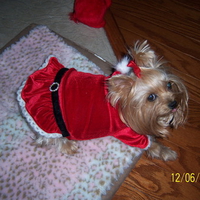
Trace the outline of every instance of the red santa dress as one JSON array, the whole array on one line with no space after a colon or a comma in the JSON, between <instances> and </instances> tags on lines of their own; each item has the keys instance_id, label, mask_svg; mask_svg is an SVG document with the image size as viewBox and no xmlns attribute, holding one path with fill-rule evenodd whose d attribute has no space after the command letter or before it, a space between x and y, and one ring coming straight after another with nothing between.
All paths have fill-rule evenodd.
<instances>
[{"instance_id":1,"label":"red santa dress","mask_svg":"<svg viewBox=\"0 0 200 200\"><path fill-rule=\"evenodd\" d=\"M117 109L111 106L106 97L108 93L108 91L106 83L107 77L103 75L96 75L88 73L79 72L72 68L67 70L55 57L49 57L44 66L29 76L26 82L24 82L18 92L18 101L27 120L34 129L43 136L51 138L62 137L63 133L55 118L54 106L53 102L52 93L56 91L58 96L58 102L63 122L69 134L65 136L70 140L86 140L108 136L113 136L128 145L145 149L148 147L150 142L148 137L137 133L129 127L126 126L120 119ZM60 83L55 82L55 77L62 69L64 72L60 78Z\"/></svg>"}]
</instances>

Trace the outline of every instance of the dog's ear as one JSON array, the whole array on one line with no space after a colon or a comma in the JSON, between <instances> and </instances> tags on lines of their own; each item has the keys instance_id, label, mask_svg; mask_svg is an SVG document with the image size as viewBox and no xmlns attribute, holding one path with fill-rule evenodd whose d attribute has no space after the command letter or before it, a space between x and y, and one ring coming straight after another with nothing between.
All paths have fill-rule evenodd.
<instances>
[{"instance_id":1,"label":"dog's ear","mask_svg":"<svg viewBox=\"0 0 200 200\"><path fill-rule=\"evenodd\" d=\"M126 99L132 89L134 84L134 80L131 77L123 75L115 75L117 76L112 76L112 77L108 79L108 91L109 89L108 97L110 101L110 102L113 106L117 106L116 105L120 100L125 99Z\"/></svg>"},{"instance_id":2,"label":"dog's ear","mask_svg":"<svg viewBox=\"0 0 200 200\"><path fill-rule=\"evenodd\" d=\"M142 42L138 41L137 41L134 46L135 47L130 48L128 52L129 52L130 56L134 59L136 64L140 67L143 67L154 68L154 64L153 63L155 62L156 56L153 50L152 50L147 42L147 41Z\"/></svg>"}]
</instances>

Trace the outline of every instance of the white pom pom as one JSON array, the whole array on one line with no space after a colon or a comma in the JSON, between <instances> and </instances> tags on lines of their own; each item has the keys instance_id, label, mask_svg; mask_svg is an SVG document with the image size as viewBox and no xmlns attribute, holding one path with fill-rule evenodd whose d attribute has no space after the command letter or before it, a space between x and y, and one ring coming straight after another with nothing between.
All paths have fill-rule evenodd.
<instances>
[{"instance_id":1,"label":"white pom pom","mask_svg":"<svg viewBox=\"0 0 200 200\"><path fill-rule=\"evenodd\" d=\"M131 69L131 68L127 66L129 62L129 58L127 57L125 57L119 62L118 63L116 66L116 70L122 73L123 74L127 74Z\"/></svg>"}]
</instances>

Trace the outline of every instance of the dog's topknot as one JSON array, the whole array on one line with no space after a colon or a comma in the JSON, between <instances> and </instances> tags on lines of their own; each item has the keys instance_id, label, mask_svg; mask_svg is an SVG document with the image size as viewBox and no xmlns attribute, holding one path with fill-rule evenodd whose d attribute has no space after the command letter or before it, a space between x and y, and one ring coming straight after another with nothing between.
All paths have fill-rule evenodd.
<instances>
[{"instance_id":1,"label":"dog's topknot","mask_svg":"<svg viewBox=\"0 0 200 200\"><path fill-rule=\"evenodd\" d=\"M122 74L126 74L126 75L130 74L131 70L131 68L127 66L130 61L130 60L134 60L134 61L138 67L151 68L158 68L162 66L162 65L167 62L161 58L158 57L155 53L150 47L150 46L147 42L147 40L141 42L138 40L134 45L134 46L129 48L128 51L128 55L127 55L120 60L122 61L119 61L115 68L116 70L121 72Z\"/></svg>"},{"instance_id":2,"label":"dog's topknot","mask_svg":"<svg viewBox=\"0 0 200 200\"><path fill-rule=\"evenodd\" d=\"M166 61L165 62L162 58L158 58L158 57L155 53L150 47L150 46L146 40L142 42L141 43L138 39L133 47L131 47L128 51L129 54L139 67L153 68L157 68L163 65Z\"/></svg>"}]
</instances>

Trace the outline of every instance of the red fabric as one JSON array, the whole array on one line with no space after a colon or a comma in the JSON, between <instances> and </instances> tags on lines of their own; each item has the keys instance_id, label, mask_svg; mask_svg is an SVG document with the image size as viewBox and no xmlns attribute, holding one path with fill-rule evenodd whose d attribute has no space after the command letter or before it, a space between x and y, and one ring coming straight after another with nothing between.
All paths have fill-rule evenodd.
<instances>
[{"instance_id":1,"label":"red fabric","mask_svg":"<svg viewBox=\"0 0 200 200\"><path fill-rule=\"evenodd\" d=\"M104 26L105 24L104 15L107 9L111 4L111 0L76 0L74 6L74 12L70 14L70 19L76 22L80 22L92 27L96 28L100 28Z\"/></svg>"},{"instance_id":2,"label":"red fabric","mask_svg":"<svg viewBox=\"0 0 200 200\"><path fill-rule=\"evenodd\" d=\"M106 80L108 78L103 75L95 75L87 73L79 72L74 69L69 69L62 78L59 89L59 93L60 105L63 117L70 135L67 139L76 140L85 140L108 136L113 136L125 143L131 146L142 148L146 148L149 142L146 136L138 134L124 124L120 119L117 110L110 105L106 98L107 93ZM28 112L39 127L49 134L54 133L61 133L56 123L53 112L51 97L51 93L49 90L50 85L54 82L55 75L63 66L58 62L56 58L50 58L48 65L44 68L37 71L29 77L22 91L21 95L26 104L26 108Z\"/></svg>"}]
</instances>

